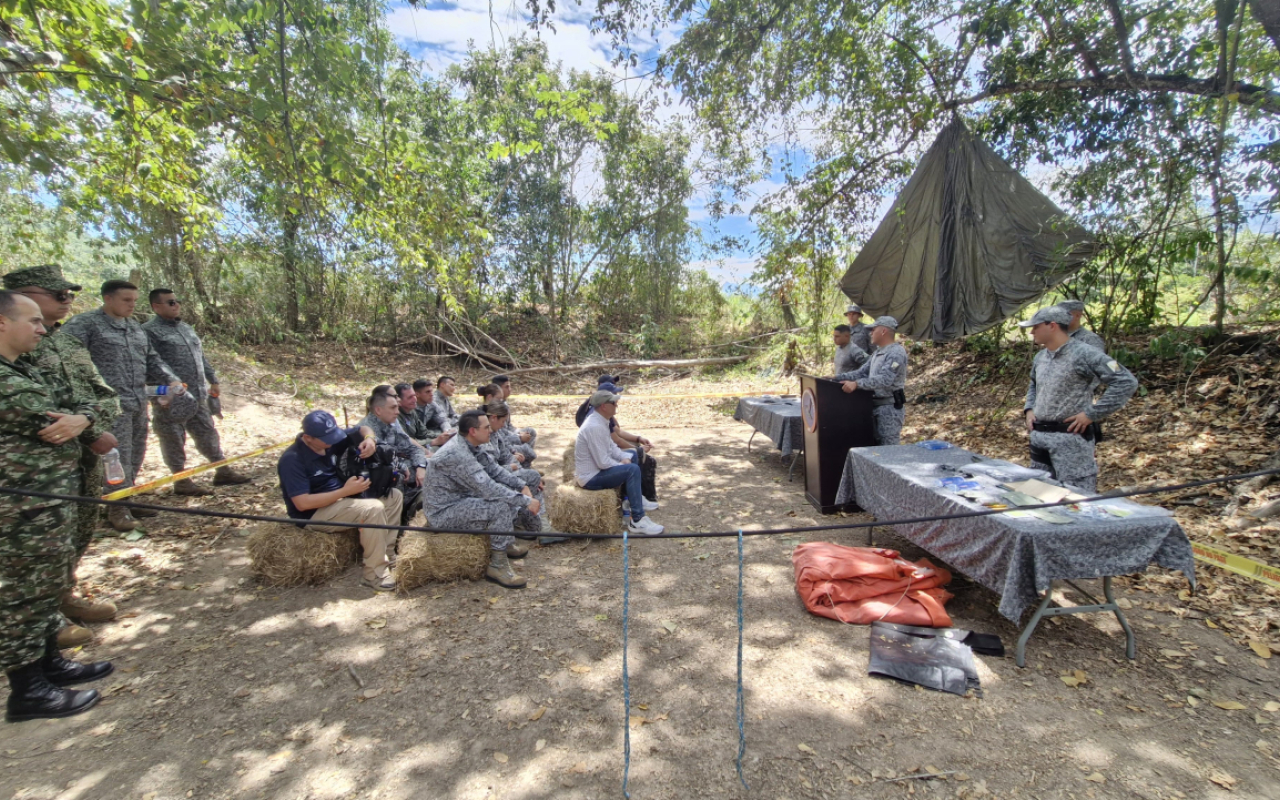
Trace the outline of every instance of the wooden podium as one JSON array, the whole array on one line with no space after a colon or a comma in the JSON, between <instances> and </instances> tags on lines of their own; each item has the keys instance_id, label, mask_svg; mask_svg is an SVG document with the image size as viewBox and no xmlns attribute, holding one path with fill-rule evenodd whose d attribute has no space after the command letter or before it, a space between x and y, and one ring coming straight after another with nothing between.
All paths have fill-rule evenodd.
<instances>
[{"instance_id":1,"label":"wooden podium","mask_svg":"<svg viewBox=\"0 0 1280 800\"><path fill-rule=\"evenodd\" d=\"M805 497L821 514L830 514L840 510L835 501L849 448L874 446L871 397L869 392L844 393L841 383L823 378L801 374L801 411L805 443Z\"/></svg>"}]
</instances>

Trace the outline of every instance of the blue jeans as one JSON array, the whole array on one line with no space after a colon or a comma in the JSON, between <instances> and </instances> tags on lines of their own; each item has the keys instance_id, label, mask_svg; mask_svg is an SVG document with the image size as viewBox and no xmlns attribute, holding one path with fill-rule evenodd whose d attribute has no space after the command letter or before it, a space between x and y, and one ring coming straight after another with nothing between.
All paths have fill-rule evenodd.
<instances>
[{"instance_id":1,"label":"blue jeans","mask_svg":"<svg viewBox=\"0 0 1280 800\"><path fill-rule=\"evenodd\" d=\"M639 465L639 456L636 450L628 450L632 463L626 465L616 466L600 471L582 487L588 490L612 489L621 486L625 486L625 494L630 502L632 519L638 522L644 515L641 485L641 471Z\"/></svg>"}]
</instances>

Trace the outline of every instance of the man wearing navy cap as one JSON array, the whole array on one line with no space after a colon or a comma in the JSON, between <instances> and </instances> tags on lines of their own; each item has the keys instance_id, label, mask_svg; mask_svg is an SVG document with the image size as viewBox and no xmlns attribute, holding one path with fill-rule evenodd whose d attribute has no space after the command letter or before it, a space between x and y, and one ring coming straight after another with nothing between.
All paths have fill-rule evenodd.
<instances>
[{"instance_id":1,"label":"man wearing navy cap","mask_svg":"<svg viewBox=\"0 0 1280 800\"><path fill-rule=\"evenodd\" d=\"M855 391L870 391L872 396L873 434L877 445L896 445L900 443L901 430L905 417L905 382L908 370L906 349L896 341L897 320L889 315L876 318L871 328L871 341L874 351L869 360L856 370L834 376L835 380L843 383L843 390L848 393Z\"/></svg>"},{"instance_id":2,"label":"man wearing navy cap","mask_svg":"<svg viewBox=\"0 0 1280 800\"><path fill-rule=\"evenodd\" d=\"M360 458L370 458L377 448L374 433L367 425L343 430L328 411L317 410L309 413L302 422L302 432L277 462L280 484L289 516L305 527L307 522L344 522L359 528L364 557L362 584L378 591L394 591L395 584L390 572L387 551L395 541L398 531L380 528L362 528L361 524L395 525L399 523L403 499L402 491L393 488L384 498L375 499L358 497L371 486L368 478L353 476L343 481L337 463L350 447L357 447ZM312 530L334 532L348 528L330 525L311 525Z\"/></svg>"}]
</instances>

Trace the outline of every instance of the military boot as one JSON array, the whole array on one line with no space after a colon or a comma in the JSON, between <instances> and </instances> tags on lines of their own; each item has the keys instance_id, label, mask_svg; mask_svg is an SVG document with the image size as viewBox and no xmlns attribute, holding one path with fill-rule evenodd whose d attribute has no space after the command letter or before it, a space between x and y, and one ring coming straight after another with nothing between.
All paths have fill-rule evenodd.
<instances>
[{"instance_id":1,"label":"military boot","mask_svg":"<svg viewBox=\"0 0 1280 800\"><path fill-rule=\"evenodd\" d=\"M518 542L514 542L505 548L505 552L509 560L510 559L516 560L525 558L529 551L529 547Z\"/></svg>"},{"instance_id":2,"label":"military boot","mask_svg":"<svg viewBox=\"0 0 1280 800\"><path fill-rule=\"evenodd\" d=\"M85 627L74 624L68 624L61 628L56 635L57 643L60 648L66 648L77 647L88 643L93 640L93 634L91 630Z\"/></svg>"},{"instance_id":3,"label":"military boot","mask_svg":"<svg viewBox=\"0 0 1280 800\"><path fill-rule=\"evenodd\" d=\"M252 478L236 471L228 466L223 466L216 469L213 482L215 486L230 485L238 485L252 482Z\"/></svg>"},{"instance_id":4,"label":"military boot","mask_svg":"<svg viewBox=\"0 0 1280 800\"><path fill-rule=\"evenodd\" d=\"M88 710L99 702L100 696L96 690L81 691L60 688L52 684L44 673L41 660L7 672L11 691L7 703L6 721L17 722L34 719L55 718L71 716Z\"/></svg>"},{"instance_id":5,"label":"military boot","mask_svg":"<svg viewBox=\"0 0 1280 800\"><path fill-rule=\"evenodd\" d=\"M117 613L117 607L113 603L106 601L92 601L77 595L72 591L68 591L63 596L60 610L67 617L84 622L104 622L114 619Z\"/></svg>"},{"instance_id":6,"label":"military boot","mask_svg":"<svg viewBox=\"0 0 1280 800\"><path fill-rule=\"evenodd\" d=\"M85 664L69 660L63 657L53 637L47 640L45 654L39 663L44 676L48 682L58 687L65 687L97 680L109 675L115 670L111 662L104 661Z\"/></svg>"},{"instance_id":7,"label":"military boot","mask_svg":"<svg viewBox=\"0 0 1280 800\"><path fill-rule=\"evenodd\" d=\"M486 579L506 588L516 589L525 587L527 581L522 577L517 575L512 568L506 550L491 550L491 561L485 573Z\"/></svg>"},{"instance_id":8,"label":"military boot","mask_svg":"<svg viewBox=\"0 0 1280 800\"><path fill-rule=\"evenodd\" d=\"M173 487L173 494L183 496L209 496L215 493L211 490L206 488L196 483L190 479L182 479L174 482Z\"/></svg>"},{"instance_id":9,"label":"military boot","mask_svg":"<svg viewBox=\"0 0 1280 800\"><path fill-rule=\"evenodd\" d=\"M126 532L135 530L138 526L137 522L130 514L129 509L116 506L110 506L108 513L108 522L113 529L119 532Z\"/></svg>"},{"instance_id":10,"label":"military boot","mask_svg":"<svg viewBox=\"0 0 1280 800\"><path fill-rule=\"evenodd\" d=\"M139 519L144 518L150 518L157 517L160 512L152 509L134 508L129 510L132 516Z\"/></svg>"}]
</instances>

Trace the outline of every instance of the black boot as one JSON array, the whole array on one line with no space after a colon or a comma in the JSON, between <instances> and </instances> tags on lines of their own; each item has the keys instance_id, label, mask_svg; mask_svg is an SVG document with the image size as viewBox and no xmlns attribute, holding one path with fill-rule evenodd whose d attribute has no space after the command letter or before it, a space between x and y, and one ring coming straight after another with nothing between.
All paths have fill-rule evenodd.
<instances>
[{"instance_id":1,"label":"black boot","mask_svg":"<svg viewBox=\"0 0 1280 800\"><path fill-rule=\"evenodd\" d=\"M48 682L58 687L65 687L97 680L110 675L114 670L113 664L105 661L86 664L72 661L63 657L57 645L56 637L51 637L47 642L45 655L39 663L44 675Z\"/></svg>"},{"instance_id":2,"label":"black boot","mask_svg":"<svg viewBox=\"0 0 1280 800\"><path fill-rule=\"evenodd\" d=\"M45 677L40 660L13 670L7 673L11 691L7 703L6 721L14 722L36 719L67 717L86 711L98 703L101 695L95 690L83 691L57 688Z\"/></svg>"}]
</instances>

